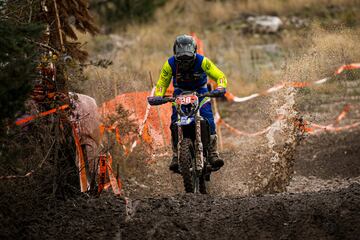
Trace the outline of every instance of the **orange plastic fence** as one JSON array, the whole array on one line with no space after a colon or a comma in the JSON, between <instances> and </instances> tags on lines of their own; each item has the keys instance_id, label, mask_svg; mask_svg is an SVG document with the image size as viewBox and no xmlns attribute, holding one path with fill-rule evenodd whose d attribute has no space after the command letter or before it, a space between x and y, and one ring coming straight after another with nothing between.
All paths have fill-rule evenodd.
<instances>
[{"instance_id":1,"label":"orange plastic fence","mask_svg":"<svg viewBox=\"0 0 360 240\"><path fill-rule=\"evenodd\" d=\"M196 33L192 32L190 35L193 37L197 44L197 53L202 54L200 55L204 55L204 52L203 43L201 39L197 37Z\"/></svg>"},{"instance_id":2,"label":"orange plastic fence","mask_svg":"<svg viewBox=\"0 0 360 240\"><path fill-rule=\"evenodd\" d=\"M155 107L151 107L149 115L145 123L144 130L142 137L147 143L152 142L155 149L162 147L170 143L171 136L169 126L170 126L171 108L171 104L166 104L161 106ZM134 92L122 94L117 96L113 99L103 103L99 110L102 115L105 116L109 114L115 113L117 106L121 104L125 109L131 112L130 118L136 121L140 127L146 113L147 105L147 97L150 96L150 92L146 91L147 92Z\"/></svg>"},{"instance_id":3,"label":"orange plastic fence","mask_svg":"<svg viewBox=\"0 0 360 240\"><path fill-rule=\"evenodd\" d=\"M86 192L88 188L87 178L86 173L85 165L85 161L79 138L78 131L78 129L75 123L72 124L72 129L76 147L77 158L78 162L79 178L80 182L81 192Z\"/></svg>"},{"instance_id":4,"label":"orange plastic fence","mask_svg":"<svg viewBox=\"0 0 360 240\"><path fill-rule=\"evenodd\" d=\"M70 107L69 106L68 103L57 108L54 108L50 110L40 113L36 115L33 115L22 118L16 121L15 124L19 126L20 125L24 124L37 118L46 116L54 113L61 110L64 110Z\"/></svg>"},{"instance_id":5,"label":"orange plastic fence","mask_svg":"<svg viewBox=\"0 0 360 240\"><path fill-rule=\"evenodd\" d=\"M122 185L119 177L115 175L112 169L112 157L110 153L106 153L108 154L103 154L99 156L99 161L98 182L98 194L102 194L101 193L105 188L106 190L111 186L112 189L115 195L121 195L121 193ZM108 173L108 180L109 180L106 184L106 173Z\"/></svg>"},{"instance_id":6,"label":"orange plastic fence","mask_svg":"<svg viewBox=\"0 0 360 240\"><path fill-rule=\"evenodd\" d=\"M100 194L104 188L105 184L106 172L106 155L104 154L99 156L99 168L98 185L98 193Z\"/></svg>"}]
</instances>

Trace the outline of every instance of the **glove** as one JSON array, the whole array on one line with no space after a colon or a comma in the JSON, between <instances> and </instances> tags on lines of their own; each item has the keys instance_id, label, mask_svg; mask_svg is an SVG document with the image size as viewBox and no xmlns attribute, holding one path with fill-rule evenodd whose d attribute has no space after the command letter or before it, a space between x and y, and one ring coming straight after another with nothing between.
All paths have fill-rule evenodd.
<instances>
[{"instance_id":1,"label":"glove","mask_svg":"<svg viewBox=\"0 0 360 240\"><path fill-rule=\"evenodd\" d=\"M213 90L209 93L211 93L211 95L218 97L223 97L225 95L226 91L226 89L224 88L218 88L214 90Z\"/></svg>"}]
</instances>

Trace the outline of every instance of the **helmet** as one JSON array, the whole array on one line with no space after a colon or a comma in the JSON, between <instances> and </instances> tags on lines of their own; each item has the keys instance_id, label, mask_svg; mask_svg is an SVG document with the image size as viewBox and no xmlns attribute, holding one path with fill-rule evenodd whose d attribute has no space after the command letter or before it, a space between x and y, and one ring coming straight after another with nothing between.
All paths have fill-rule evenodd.
<instances>
[{"instance_id":1,"label":"helmet","mask_svg":"<svg viewBox=\"0 0 360 240\"><path fill-rule=\"evenodd\" d=\"M180 35L176 37L173 48L174 54L176 58L178 57L185 56L183 55L194 57L196 53L197 47L195 40L191 36L187 35L183 34L185 35Z\"/></svg>"},{"instance_id":2,"label":"helmet","mask_svg":"<svg viewBox=\"0 0 360 240\"><path fill-rule=\"evenodd\" d=\"M195 41L191 36L187 35L183 34L185 35L180 35L176 37L173 48L174 55L177 62L182 69L186 70L192 67L195 61L196 55L197 46Z\"/></svg>"}]
</instances>

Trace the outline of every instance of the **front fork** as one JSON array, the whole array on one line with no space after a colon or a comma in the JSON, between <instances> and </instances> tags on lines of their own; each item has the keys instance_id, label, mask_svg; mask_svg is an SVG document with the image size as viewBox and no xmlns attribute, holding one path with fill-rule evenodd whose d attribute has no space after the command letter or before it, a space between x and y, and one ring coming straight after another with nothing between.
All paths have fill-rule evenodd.
<instances>
[{"instance_id":1,"label":"front fork","mask_svg":"<svg viewBox=\"0 0 360 240\"><path fill-rule=\"evenodd\" d=\"M180 158L180 147L182 143L183 139L183 131L181 126L179 126L177 127L178 133L178 137L177 150L177 154L179 160ZM179 115L178 118L180 117Z\"/></svg>"},{"instance_id":2,"label":"front fork","mask_svg":"<svg viewBox=\"0 0 360 240\"><path fill-rule=\"evenodd\" d=\"M199 173L200 172L203 170L204 165L203 146L201 136L201 122L202 118L200 115L199 111L198 111L195 117L195 126L196 136L195 143L196 161L196 169Z\"/></svg>"},{"instance_id":3,"label":"front fork","mask_svg":"<svg viewBox=\"0 0 360 240\"><path fill-rule=\"evenodd\" d=\"M195 167L197 172L200 173L202 172L204 165L203 146L201 138L201 123L202 117L201 117L199 112L198 111L195 117L195 144L194 149L195 147ZM182 143L183 139L183 132L181 127L178 127L178 136L177 153L179 157L180 155L180 144Z\"/></svg>"}]
</instances>

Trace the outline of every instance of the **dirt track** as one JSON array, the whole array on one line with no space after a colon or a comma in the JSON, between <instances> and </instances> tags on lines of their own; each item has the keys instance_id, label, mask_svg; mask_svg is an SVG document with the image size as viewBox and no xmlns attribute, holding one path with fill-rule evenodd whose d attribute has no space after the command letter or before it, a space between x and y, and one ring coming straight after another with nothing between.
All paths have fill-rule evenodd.
<instances>
[{"instance_id":1,"label":"dirt track","mask_svg":"<svg viewBox=\"0 0 360 240\"><path fill-rule=\"evenodd\" d=\"M128 206L132 206L127 212L124 201L118 200L111 195L104 196L99 199L79 199L67 202L55 209L39 212L35 215L23 216L22 224L2 232L2 239L13 239L17 238L34 239L132 239L356 239L360 233L359 225L360 221L358 214L360 210L360 185L355 183L348 187L337 191L330 190L310 193L269 195L258 197L248 197L228 198L187 194L181 194L167 197L132 200Z\"/></svg>"},{"instance_id":2,"label":"dirt track","mask_svg":"<svg viewBox=\"0 0 360 240\"><path fill-rule=\"evenodd\" d=\"M349 131L309 135L293 150L294 172L286 193L274 194L254 194L252 186L255 179L262 180L268 178L272 151L267 150L269 140L267 136L252 138L243 137L239 138L224 130L226 150L222 153L227 165L219 172L213 173L209 196L184 194L180 176L169 173L167 169L169 155L159 158L155 163L147 165L141 160L129 163L128 167L133 170L132 175L124 180L126 200L116 198L109 192L98 198L84 196L47 206L42 206L35 198L27 200L26 189L19 195L1 191L2 199L7 203L2 205L1 228L1 239L33 238L40 239L107 239L111 238L120 239L358 239L360 232L360 143L360 130L356 128ZM223 102L222 107L230 110L223 114L226 120L235 127L253 132L262 129L272 123L273 118L270 107L267 111L261 111L270 98L261 98L246 105L231 105ZM300 105L299 110L306 117L311 117L323 124L331 123L342 108L344 104L328 100L309 110ZM360 119L358 102L353 102L352 110L342 124L348 124ZM16 198L22 198L24 202L16 203Z\"/></svg>"},{"instance_id":3,"label":"dirt track","mask_svg":"<svg viewBox=\"0 0 360 240\"><path fill-rule=\"evenodd\" d=\"M168 197L162 197L133 199L131 213L127 220L121 223L120 231L117 235L117 239L280 239L358 239L360 232L360 187L359 183L360 169L360 130L348 132L316 135L307 137L296 150L295 159L295 174L287 189L288 193L246 197L246 174L241 174L231 183L236 171L231 169L240 162L247 163L243 152L231 152L225 153L228 165L223 171L224 176L219 173L215 173L215 179L224 184L228 178L227 185L216 189L217 184L213 182L212 196L196 196L189 194L179 194ZM234 197L234 195L243 195L243 197ZM245 163L243 168L248 167ZM242 179L240 183L235 182Z\"/></svg>"},{"instance_id":4,"label":"dirt track","mask_svg":"<svg viewBox=\"0 0 360 240\"><path fill-rule=\"evenodd\" d=\"M326 191L314 193L271 195L261 197L227 198L187 195L183 195L166 198L140 200L142 201L132 203L137 205L135 215L127 222L121 224L119 239L356 239L360 231L358 227L360 220L358 214L360 210L360 185L354 184L348 188L337 191Z\"/></svg>"},{"instance_id":5,"label":"dirt track","mask_svg":"<svg viewBox=\"0 0 360 240\"><path fill-rule=\"evenodd\" d=\"M126 194L130 197L126 205L124 200L115 198L110 192L98 198L81 197L51 206L34 205L32 201L26 201L14 211L13 205L14 195L1 193L3 199L9 197L7 204L2 206L3 209L1 239L16 239L20 238L33 239L143 239L357 239L360 233L360 186L359 182L360 170L360 130L347 132L312 136L305 139L296 151L295 174L288 188L288 193L258 196L248 196L247 181L253 177L244 170L251 165L244 156L244 152L225 151L224 155L227 159L227 167L213 176L210 196L183 194L180 177L168 173L166 157L142 170L140 175L128 179L125 183ZM233 168L242 164L243 173L236 177L236 172ZM252 153L251 147L247 153ZM222 187L216 188L221 183Z\"/></svg>"}]
</instances>

